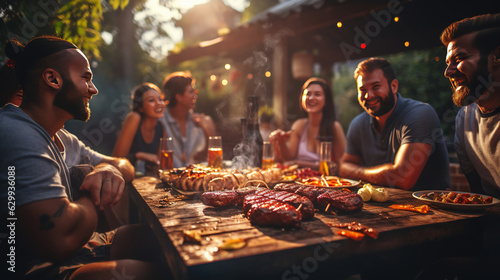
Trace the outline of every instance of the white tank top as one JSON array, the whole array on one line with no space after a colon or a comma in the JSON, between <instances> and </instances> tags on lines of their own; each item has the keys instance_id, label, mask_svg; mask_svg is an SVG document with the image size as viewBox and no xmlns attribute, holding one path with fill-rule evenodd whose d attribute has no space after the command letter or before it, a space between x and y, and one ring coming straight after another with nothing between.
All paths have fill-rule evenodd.
<instances>
[{"instance_id":1,"label":"white tank top","mask_svg":"<svg viewBox=\"0 0 500 280\"><path fill-rule=\"evenodd\" d=\"M319 160L319 156L317 153L309 151L307 147L307 136L308 124L308 120L307 120L302 133L298 148L297 156L297 160L313 162L318 162Z\"/></svg>"}]
</instances>

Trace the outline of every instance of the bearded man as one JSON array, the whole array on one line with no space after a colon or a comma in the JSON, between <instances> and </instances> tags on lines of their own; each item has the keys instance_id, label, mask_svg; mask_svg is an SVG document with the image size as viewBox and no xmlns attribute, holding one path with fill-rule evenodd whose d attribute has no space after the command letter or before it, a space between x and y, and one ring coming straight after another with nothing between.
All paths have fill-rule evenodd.
<instances>
[{"instance_id":1,"label":"bearded man","mask_svg":"<svg viewBox=\"0 0 500 280\"><path fill-rule=\"evenodd\" d=\"M5 279L112 279L118 270L123 275L138 279L151 279L162 276L161 266L155 262L163 256L153 234L140 226L127 225L108 232L96 233L98 211L114 205L121 199L126 183L134 179L134 169L126 159L105 156L92 151L74 136L63 128L65 122L71 119L86 120L90 117L89 100L99 92L92 81L93 74L86 56L73 44L57 37L44 36L33 39L25 46L16 41L10 41L6 46L6 53L15 69L17 79L24 92L23 100L20 107L9 104L0 109L0 160L1 204L6 206L0 213L2 219L16 221L9 223L15 226L15 250L9 246L14 244L6 239L9 235L6 227L0 230L0 251L4 254L13 250L16 260L11 264L5 261L1 269ZM81 156L87 156L95 166L88 174L84 174L83 182L71 179L68 164L79 163Z\"/></svg>"},{"instance_id":2,"label":"bearded man","mask_svg":"<svg viewBox=\"0 0 500 280\"><path fill-rule=\"evenodd\" d=\"M500 197L500 14L487 14L461 20L450 25L441 33L441 41L447 48L447 54L446 59L447 67L444 74L450 81L454 90L452 97L455 104L462 107L456 117L455 148L462 169L468 180L472 192L483 193Z\"/></svg>"},{"instance_id":3,"label":"bearded man","mask_svg":"<svg viewBox=\"0 0 500 280\"><path fill-rule=\"evenodd\" d=\"M340 176L369 182L375 184L414 190L431 189L445 189L451 186L448 155L444 140L440 122L435 111L430 105L410 99L404 98L398 93L398 81L391 65L387 60L380 58L371 58L359 63L354 73L357 84L358 94L358 101L365 111L352 120L347 133L347 148L342 158L339 171Z\"/></svg>"}]
</instances>

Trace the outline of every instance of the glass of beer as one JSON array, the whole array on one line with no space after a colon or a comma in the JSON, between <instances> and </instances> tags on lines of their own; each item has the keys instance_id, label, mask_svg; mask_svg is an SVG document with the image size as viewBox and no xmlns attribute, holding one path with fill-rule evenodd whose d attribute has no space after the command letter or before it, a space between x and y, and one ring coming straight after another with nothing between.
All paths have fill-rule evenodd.
<instances>
[{"instance_id":1,"label":"glass of beer","mask_svg":"<svg viewBox=\"0 0 500 280\"><path fill-rule=\"evenodd\" d=\"M330 168L332 161L332 143L330 142L320 142L320 155L319 172L324 175L329 177L330 173Z\"/></svg>"},{"instance_id":2,"label":"glass of beer","mask_svg":"<svg viewBox=\"0 0 500 280\"><path fill-rule=\"evenodd\" d=\"M274 163L274 160L273 145L268 141L264 141L263 144L262 166L262 170L263 169L273 168L272 167Z\"/></svg>"},{"instance_id":3,"label":"glass of beer","mask_svg":"<svg viewBox=\"0 0 500 280\"><path fill-rule=\"evenodd\" d=\"M217 169L222 169L223 157L222 143L221 136L209 136L208 147L208 153L207 157L208 167L214 168Z\"/></svg>"},{"instance_id":4,"label":"glass of beer","mask_svg":"<svg viewBox=\"0 0 500 280\"><path fill-rule=\"evenodd\" d=\"M160 147L159 151L160 157L160 169L163 170L172 170L173 168L173 141L172 137L167 137L169 138L161 138L160 141Z\"/></svg>"}]
</instances>

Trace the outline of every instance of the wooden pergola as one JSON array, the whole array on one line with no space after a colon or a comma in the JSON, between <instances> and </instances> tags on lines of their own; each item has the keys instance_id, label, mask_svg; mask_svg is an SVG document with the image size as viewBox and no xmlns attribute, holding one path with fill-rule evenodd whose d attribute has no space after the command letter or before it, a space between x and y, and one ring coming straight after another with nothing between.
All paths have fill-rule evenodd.
<instances>
[{"instance_id":1,"label":"wooden pergola","mask_svg":"<svg viewBox=\"0 0 500 280\"><path fill-rule=\"evenodd\" d=\"M500 13L500 5L498 1L486 0L463 1L449 0L292 0L285 1L258 14L248 22L231 31L226 35L185 48L181 52L168 54L167 60L169 64L176 64L206 56L220 56L230 58L235 61L244 61L250 57L255 50L261 50L269 54L273 76L273 110L278 120L284 120L287 115L286 99L288 90L287 86L292 78L291 65L293 54L303 51L311 55L314 63L319 64L321 68L321 76L329 80L333 75L331 66L335 63L411 50L431 48L441 45L439 37L443 29L451 23L464 18L487 13Z\"/></svg>"}]
</instances>

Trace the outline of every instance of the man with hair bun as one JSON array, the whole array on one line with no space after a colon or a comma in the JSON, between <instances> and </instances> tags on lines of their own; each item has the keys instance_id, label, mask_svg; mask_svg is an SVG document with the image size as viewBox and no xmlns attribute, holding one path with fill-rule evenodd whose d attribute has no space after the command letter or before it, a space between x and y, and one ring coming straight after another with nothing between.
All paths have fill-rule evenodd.
<instances>
[{"instance_id":1,"label":"man with hair bun","mask_svg":"<svg viewBox=\"0 0 500 280\"><path fill-rule=\"evenodd\" d=\"M43 36L32 39L26 46L14 41L8 43L5 50L24 94L20 107L9 104L0 109L0 182L6 185L0 189L1 205L7 206L15 198L15 208L1 210L0 215L5 219L15 216L15 263L2 262L2 274L11 279L112 279L117 273L138 279L152 279L161 274L154 262L163 259L152 233L139 226L127 226L105 233L96 233L97 211L114 205L120 200L126 183L134 179L134 169L126 159L103 156L95 152L87 154L100 157L100 161L83 179L83 183L76 186L70 175L66 159L75 156L73 152L82 148L83 143L63 128L65 122L71 119L86 120L90 117L89 100L98 92L92 81L92 74L87 57L73 44L57 37ZM2 254L8 254L12 248L4 238L9 235L5 226L0 232L0 246Z\"/></svg>"},{"instance_id":2,"label":"man with hair bun","mask_svg":"<svg viewBox=\"0 0 500 280\"><path fill-rule=\"evenodd\" d=\"M456 105L462 107L456 116L455 147L461 168L466 176L472 192L492 195L500 198L500 14L487 14L461 20L450 25L441 33L441 41L447 48L447 54L446 59L447 67L444 74L450 81L453 88L453 100Z\"/></svg>"}]
</instances>

